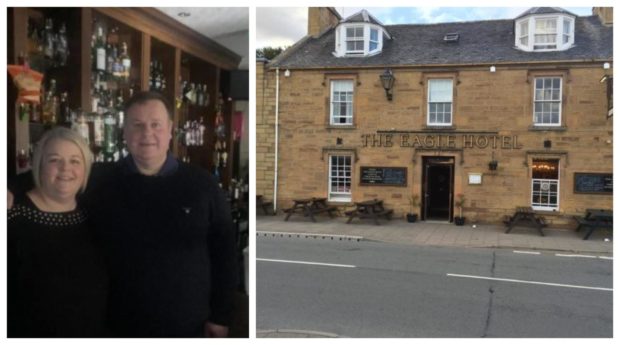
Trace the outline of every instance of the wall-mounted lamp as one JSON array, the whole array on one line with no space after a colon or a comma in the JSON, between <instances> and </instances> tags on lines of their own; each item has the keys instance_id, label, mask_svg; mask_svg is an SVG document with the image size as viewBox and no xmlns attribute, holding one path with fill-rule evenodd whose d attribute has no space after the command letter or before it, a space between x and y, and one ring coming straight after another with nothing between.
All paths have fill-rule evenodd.
<instances>
[{"instance_id":1,"label":"wall-mounted lamp","mask_svg":"<svg viewBox=\"0 0 620 345\"><path fill-rule=\"evenodd\" d=\"M392 70L388 68L384 72L384 73L380 75L380 78L382 85L386 92L386 96L389 101L393 100L392 99L392 90L395 79L393 75L393 74Z\"/></svg>"},{"instance_id":2,"label":"wall-mounted lamp","mask_svg":"<svg viewBox=\"0 0 620 345\"><path fill-rule=\"evenodd\" d=\"M289 69L287 69L286 71L285 69L284 76L286 77L290 77L291 73Z\"/></svg>"},{"instance_id":3,"label":"wall-mounted lamp","mask_svg":"<svg viewBox=\"0 0 620 345\"><path fill-rule=\"evenodd\" d=\"M497 170L498 165L498 161L494 159L494 152L492 152L492 160L489 162L488 167L489 165L489 170L493 171Z\"/></svg>"},{"instance_id":4,"label":"wall-mounted lamp","mask_svg":"<svg viewBox=\"0 0 620 345\"><path fill-rule=\"evenodd\" d=\"M610 69L610 63L606 62L603 64L603 68L606 69Z\"/></svg>"},{"instance_id":5,"label":"wall-mounted lamp","mask_svg":"<svg viewBox=\"0 0 620 345\"><path fill-rule=\"evenodd\" d=\"M491 73L495 73L496 71L496 67L494 66L490 66L490 71Z\"/></svg>"}]
</instances>

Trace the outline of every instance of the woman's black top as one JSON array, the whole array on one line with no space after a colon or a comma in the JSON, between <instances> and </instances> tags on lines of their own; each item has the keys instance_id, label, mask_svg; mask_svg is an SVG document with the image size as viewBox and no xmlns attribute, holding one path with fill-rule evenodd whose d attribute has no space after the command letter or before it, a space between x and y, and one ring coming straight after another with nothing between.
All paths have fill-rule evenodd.
<instances>
[{"instance_id":1,"label":"woman's black top","mask_svg":"<svg viewBox=\"0 0 620 345\"><path fill-rule=\"evenodd\" d=\"M68 212L51 213L40 211L26 195L16 195L13 208L8 212L8 281L7 285L8 323L8 337L105 337L104 326L106 309L107 279L103 258L91 232L85 212L81 208Z\"/></svg>"}]
</instances>

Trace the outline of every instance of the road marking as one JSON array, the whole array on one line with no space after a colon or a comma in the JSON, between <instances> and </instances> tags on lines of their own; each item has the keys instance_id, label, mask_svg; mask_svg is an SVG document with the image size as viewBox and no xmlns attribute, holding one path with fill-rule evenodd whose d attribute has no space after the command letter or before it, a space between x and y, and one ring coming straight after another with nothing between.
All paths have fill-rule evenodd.
<instances>
[{"instance_id":1,"label":"road marking","mask_svg":"<svg viewBox=\"0 0 620 345\"><path fill-rule=\"evenodd\" d=\"M540 255L540 252L526 251L513 251L513 253L521 254L525 254Z\"/></svg>"},{"instance_id":2,"label":"road marking","mask_svg":"<svg viewBox=\"0 0 620 345\"><path fill-rule=\"evenodd\" d=\"M335 264L328 263L310 262L302 261L282 260L272 259L256 258L257 261L275 262L286 263L302 264L309 265L327 266L334 267L357 268L353 265Z\"/></svg>"},{"instance_id":3,"label":"road marking","mask_svg":"<svg viewBox=\"0 0 620 345\"><path fill-rule=\"evenodd\" d=\"M613 260L613 257L601 256L599 256L600 259L609 260Z\"/></svg>"},{"instance_id":4,"label":"road marking","mask_svg":"<svg viewBox=\"0 0 620 345\"><path fill-rule=\"evenodd\" d=\"M571 254L555 254L555 256L564 257L570 257L587 258L598 258L595 256L589 255Z\"/></svg>"},{"instance_id":5,"label":"road marking","mask_svg":"<svg viewBox=\"0 0 620 345\"><path fill-rule=\"evenodd\" d=\"M499 281L530 284L551 286L564 287L581 289L585 289L607 291L613 291L613 288L594 287L574 285L562 284L542 282L521 280L502 278L486 277L482 276L464 275L447 273L447 276L477 279Z\"/></svg>"}]
</instances>

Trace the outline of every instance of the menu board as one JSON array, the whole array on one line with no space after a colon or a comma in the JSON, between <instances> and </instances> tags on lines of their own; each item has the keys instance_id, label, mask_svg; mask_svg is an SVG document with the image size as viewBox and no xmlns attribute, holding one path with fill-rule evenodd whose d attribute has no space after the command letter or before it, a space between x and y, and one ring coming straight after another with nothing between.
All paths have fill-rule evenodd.
<instances>
[{"instance_id":1,"label":"menu board","mask_svg":"<svg viewBox=\"0 0 620 345\"><path fill-rule=\"evenodd\" d=\"M394 186L407 186L407 167L361 167L360 180L360 185Z\"/></svg>"},{"instance_id":2,"label":"menu board","mask_svg":"<svg viewBox=\"0 0 620 345\"><path fill-rule=\"evenodd\" d=\"M574 173L574 192L577 193L604 194L613 194L613 174L597 173Z\"/></svg>"}]
</instances>

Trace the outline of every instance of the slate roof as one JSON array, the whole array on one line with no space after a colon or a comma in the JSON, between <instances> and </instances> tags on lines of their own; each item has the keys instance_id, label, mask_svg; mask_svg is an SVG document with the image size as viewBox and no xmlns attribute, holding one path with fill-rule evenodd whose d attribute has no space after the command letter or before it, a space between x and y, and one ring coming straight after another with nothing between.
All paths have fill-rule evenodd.
<instances>
[{"instance_id":1,"label":"slate roof","mask_svg":"<svg viewBox=\"0 0 620 345\"><path fill-rule=\"evenodd\" d=\"M370 23L382 26L384 26L383 24L371 15L364 9L357 13L352 15L345 19L340 22L342 23Z\"/></svg>"},{"instance_id":2,"label":"slate roof","mask_svg":"<svg viewBox=\"0 0 620 345\"><path fill-rule=\"evenodd\" d=\"M514 19L431 24L391 25L384 26L392 35L393 39L384 41L383 50L380 54L368 57L335 57L332 53L335 49L335 32L332 28L316 39L308 35L282 55L272 61L270 67L293 68L314 68L333 67L337 68L356 67L370 67L420 65L450 65L506 63L513 62L519 63L553 61L585 61L600 60L611 61L613 57L612 27L604 27L596 15L575 18L575 45L568 50L553 52L524 52L514 47ZM446 33L459 33L459 42L447 43L442 39Z\"/></svg>"},{"instance_id":3,"label":"slate roof","mask_svg":"<svg viewBox=\"0 0 620 345\"><path fill-rule=\"evenodd\" d=\"M555 7L533 7L522 13L522 14L515 18L515 20L529 15L533 15L536 14L536 15L543 14L567 14L576 17L576 15L572 13L561 8Z\"/></svg>"}]
</instances>

